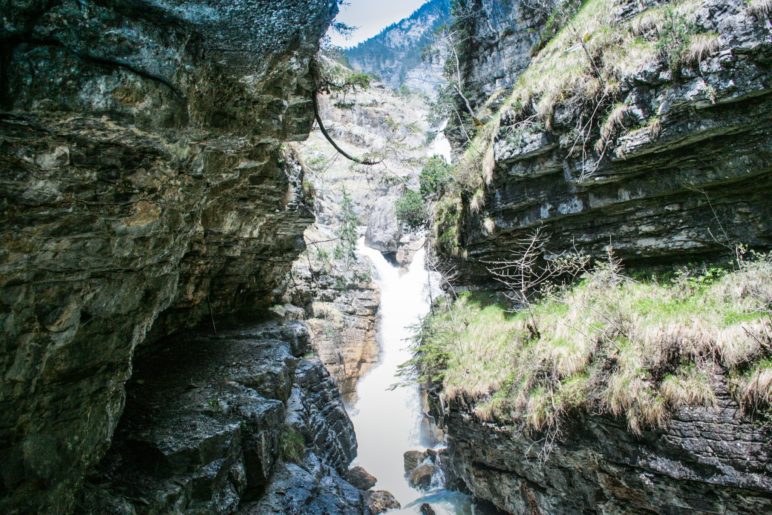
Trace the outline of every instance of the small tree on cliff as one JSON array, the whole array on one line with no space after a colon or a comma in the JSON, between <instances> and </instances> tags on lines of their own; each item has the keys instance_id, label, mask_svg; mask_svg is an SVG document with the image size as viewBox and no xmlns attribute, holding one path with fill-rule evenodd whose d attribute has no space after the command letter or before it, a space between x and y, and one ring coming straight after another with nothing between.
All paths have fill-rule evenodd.
<instances>
[{"instance_id":1,"label":"small tree on cliff","mask_svg":"<svg viewBox=\"0 0 772 515\"><path fill-rule=\"evenodd\" d=\"M346 264L350 264L357 260L356 251L358 235L357 231L358 225L358 218L355 211L352 198L344 186L342 189L341 212L339 216L340 223L337 236L339 241L334 250L334 255L337 260L345 260Z\"/></svg>"}]
</instances>

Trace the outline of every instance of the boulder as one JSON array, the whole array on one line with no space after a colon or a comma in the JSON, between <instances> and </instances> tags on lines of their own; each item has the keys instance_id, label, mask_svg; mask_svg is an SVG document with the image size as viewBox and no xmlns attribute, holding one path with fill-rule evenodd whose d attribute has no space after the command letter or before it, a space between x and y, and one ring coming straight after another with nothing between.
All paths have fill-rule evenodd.
<instances>
[{"instance_id":1,"label":"boulder","mask_svg":"<svg viewBox=\"0 0 772 515\"><path fill-rule=\"evenodd\" d=\"M377 478L369 473L362 466L357 466L351 468L344 473L344 477L349 483L362 490L368 490L377 484Z\"/></svg>"},{"instance_id":2,"label":"boulder","mask_svg":"<svg viewBox=\"0 0 772 515\"><path fill-rule=\"evenodd\" d=\"M405 474L409 474L420 464L425 460L428 455L427 451L410 450L412 451L407 451L403 454L403 458Z\"/></svg>"},{"instance_id":3,"label":"boulder","mask_svg":"<svg viewBox=\"0 0 772 515\"><path fill-rule=\"evenodd\" d=\"M421 490L427 490L431 487L432 479L438 468L434 463L426 462L417 466L410 474L408 480L410 485L415 488Z\"/></svg>"},{"instance_id":4,"label":"boulder","mask_svg":"<svg viewBox=\"0 0 772 515\"><path fill-rule=\"evenodd\" d=\"M394 509L400 509L401 505L391 493L386 491L369 491L364 494L366 504L373 514L379 514Z\"/></svg>"},{"instance_id":5,"label":"boulder","mask_svg":"<svg viewBox=\"0 0 772 515\"><path fill-rule=\"evenodd\" d=\"M402 233L401 225L397 219L395 201L394 197L384 197L379 200L373 208L368 221L367 230L365 236L365 240L368 246L385 253L392 253L398 250Z\"/></svg>"}]
</instances>

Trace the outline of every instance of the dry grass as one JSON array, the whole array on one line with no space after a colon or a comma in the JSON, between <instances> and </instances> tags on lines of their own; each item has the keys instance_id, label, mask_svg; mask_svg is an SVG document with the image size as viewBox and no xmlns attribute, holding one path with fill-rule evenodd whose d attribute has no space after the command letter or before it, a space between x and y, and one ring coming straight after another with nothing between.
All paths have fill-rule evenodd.
<instances>
[{"instance_id":1,"label":"dry grass","mask_svg":"<svg viewBox=\"0 0 772 515\"><path fill-rule=\"evenodd\" d=\"M715 55L718 51L720 46L719 41L719 34L696 34L690 38L689 45L684 54L683 61L688 64L698 64L706 58Z\"/></svg>"},{"instance_id":2,"label":"dry grass","mask_svg":"<svg viewBox=\"0 0 772 515\"><path fill-rule=\"evenodd\" d=\"M430 361L435 354L445 358L440 375L446 397L462 396L473 403L480 418L510 420L530 430L558 430L561 418L573 410L601 411L626 418L630 430L638 434L646 428L666 425L671 410L687 405L712 406L716 404L715 383L728 375L736 376L736 398L748 406L766 406L770 401L772 382L772 324L769 311L772 306L772 261L768 257L724 276L712 271L703 276L681 275L676 281L637 281L621 276L610 266L600 267L575 287L549 295L526 311L509 312L503 302L483 294L463 294L449 309L437 312L425 322L423 343L435 351L421 356Z\"/></svg>"},{"instance_id":3,"label":"dry grass","mask_svg":"<svg viewBox=\"0 0 772 515\"><path fill-rule=\"evenodd\" d=\"M700 369L693 364L683 368L676 374L669 375L664 378L660 387L660 391L665 401L672 406L692 405L713 406L716 404L716 396L711 386L709 376L707 372Z\"/></svg>"},{"instance_id":4,"label":"dry grass","mask_svg":"<svg viewBox=\"0 0 772 515\"><path fill-rule=\"evenodd\" d=\"M486 233L486 234L491 235L495 232L496 226L495 222L492 218L488 217L486 217L483 221L483 227Z\"/></svg>"},{"instance_id":5,"label":"dry grass","mask_svg":"<svg viewBox=\"0 0 772 515\"><path fill-rule=\"evenodd\" d=\"M766 358L754 366L745 374L734 377L732 381L736 396L739 400L745 410L753 411L763 407L769 406L772 402L772 360Z\"/></svg>"},{"instance_id":6,"label":"dry grass","mask_svg":"<svg viewBox=\"0 0 772 515\"><path fill-rule=\"evenodd\" d=\"M475 192L470 201L470 211L475 214L480 212L485 205L485 193L482 188L478 188Z\"/></svg>"},{"instance_id":7,"label":"dry grass","mask_svg":"<svg viewBox=\"0 0 772 515\"><path fill-rule=\"evenodd\" d=\"M747 2L747 6L748 12L760 20L763 20L770 16L772 12L772 0L751 0Z\"/></svg>"},{"instance_id":8,"label":"dry grass","mask_svg":"<svg viewBox=\"0 0 772 515\"><path fill-rule=\"evenodd\" d=\"M608 144L618 131L625 128L625 120L630 110L629 106L623 103L617 103L612 109L600 128L600 139L596 140L595 149L598 154L603 153Z\"/></svg>"}]
</instances>

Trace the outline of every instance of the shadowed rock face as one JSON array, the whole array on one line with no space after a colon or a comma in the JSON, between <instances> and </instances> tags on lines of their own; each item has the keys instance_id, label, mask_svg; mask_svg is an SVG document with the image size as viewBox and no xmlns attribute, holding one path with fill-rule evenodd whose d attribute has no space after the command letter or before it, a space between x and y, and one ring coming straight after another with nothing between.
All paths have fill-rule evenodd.
<instances>
[{"instance_id":1,"label":"shadowed rock face","mask_svg":"<svg viewBox=\"0 0 772 515\"><path fill-rule=\"evenodd\" d=\"M477 497L487 500L510 513L766 513L772 506L772 481L768 472L768 465L772 452L769 427L762 422L742 415L737 404L725 390L720 391L717 408L694 407L679 409L663 431L647 431L639 438L629 432L623 420L602 416L580 416L566 423L561 437L548 448L543 434L526 436L521 430L500 423L479 421L463 402L452 402L443 409L433 398L435 413L450 435L450 468Z\"/></svg>"},{"instance_id":2,"label":"shadowed rock face","mask_svg":"<svg viewBox=\"0 0 772 515\"><path fill-rule=\"evenodd\" d=\"M59 0L1 1L0 58L0 231L3 243L0 252L0 376L0 460L3 464L0 486L0 512L67 512L81 477L107 449L124 404L124 382L129 378L134 347L198 322L203 317L270 304L274 289L303 245L302 232L312 219L301 192L302 170L280 142L305 138L313 120L310 97L315 89L309 63L336 8L334 0L82 1Z\"/></svg>"},{"instance_id":3,"label":"shadowed rock face","mask_svg":"<svg viewBox=\"0 0 772 515\"><path fill-rule=\"evenodd\" d=\"M335 384L319 360L301 358L308 351L309 337L306 328L299 322L279 325L270 323L222 332L217 336L183 334L159 341L149 354L137 357L136 370L127 388L128 401L111 449L90 477L76 511L88 513L234 513L243 505L247 514L252 500L266 495L271 503L271 492L290 484L305 491L304 500L322 505L363 506L362 492L340 479L357 452L354 432ZM333 480L344 494L338 495L334 489L317 487L322 483ZM316 476L304 468L316 467ZM291 459L299 460L300 464L286 463Z\"/></svg>"}]
</instances>

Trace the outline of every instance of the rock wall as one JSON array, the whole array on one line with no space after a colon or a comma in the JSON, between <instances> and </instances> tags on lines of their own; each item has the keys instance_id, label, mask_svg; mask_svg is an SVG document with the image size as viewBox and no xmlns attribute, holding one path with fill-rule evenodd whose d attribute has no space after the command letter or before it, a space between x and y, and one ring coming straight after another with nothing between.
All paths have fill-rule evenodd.
<instances>
[{"instance_id":1,"label":"rock wall","mask_svg":"<svg viewBox=\"0 0 772 515\"><path fill-rule=\"evenodd\" d=\"M380 353L376 337L380 292L372 280L369 263L359 259L349 263L335 263L333 259L336 244L334 231L311 227L306 232L307 242L327 241L327 243L311 244L308 249L292 266L285 301L299 309L298 317L304 319L309 329L313 349L337 382L345 402L352 403L355 399L358 380L377 363ZM319 251L326 253L329 259L320 257Z\"/></svg>"},{"instance_id":2,"label":"rock wall","mask_svg":"<svg viewBox=\"0 0 772 515\"><path fill-rule=\"evenodd\" d=\"M313 219L301 193L302 171L280 142L305 138L313 120L310 96L316 90L309 63L337 7L333 0L68 1L3 1L0 37L0 192L2 247L0 251L0 375L3 379L0 389L0 512L69 512L82 475L96 463L109 446L124 405L124 384L132 372L132 354L138 345L190 325L204 317L270 304L273 290L303 246L302 232Z\"/></svg>"},{"instance_id":3,"label":"rock wall","mask_svg":"<svg viewBox=\"0 0 772 515\"><path fill-rule=\"evenodd\" d=\"M627 263L644 266L718 257L740 243L763 249L772 247L771 115L769 64L772 50L768 12L752 2L707 0L688 2L672 24L652 22L678 2L621 0L610 2L583 2L585 8L605 7L596 17L611 16L614 21L596 32L587 29L573 43L533 58L528 66L524 51L533 44L533 33L491 38L491 45L473 47L467 62L467 85L479 103L497 83L512 87L513 97L480 133L490 129L489 146L479 153L479 182L459 195L450 208L440 211L435 233L438 252L459 271L458 282L476 286L491 282L485 263L505 258L538 228L548 237L546 259L575 248L602 259L608 246ZM570 414L556 439L474 416L472 403L459 400L444 406L435 395L431 410L448 434L452 475L461 479L473 494L510 513L758 513L772 508L769 426L763 413L758 419L744 413L720 386L718 408L680 408L663 431L647 431L639 438L628 431L623 421L608 416ZM571 72L569 56L587 48L602 82L597 96L577 94L593 77L582 76L548 103L542 95ZM612 34L628 23L635 25L637 47L623 49L596 45L603 29ZM686 38L685 48L692 51L697 40L706 45L690 56L680 49L675 66L657 40L665 37ZM488 21L481 15L471 30L484 31ZM702 34L692 40L672 33L679 31ZM602 73L616 66L618 71L611 77Z\"/></svg>"},{"instance_id":4,"label":"rock wall","mask_svg":"<svg viewBox=\"0 0 772 515\"><path fill-rule=\"evenodd\" d=\"M577 416L568 420L557 440L551 441L542 434L526 435L521 429L494 422L478 420L464 401L454 401L442 408L435 397L433 401L434 413L449 435L449 458L452 474L460 478L475 496L490 501L505 512L518 514L579 513L763 513L772 509L772 478L768 472L772 451L770 427L764 420L742 415L738 404L723 389L716 408L691 407L677 410L664 431L645 431L640 438L630 433L624 420L603 416Z\"/></svg>"},{"instance_id":5,"label":"rock wall","mask_svg":"<svg viewBox=\"0 0 772 515\"><path fill-rule=\"evenodd\" d=\"M455 29L462 37L458 44L458 49L465 92L475 107L479 106L497 91L504 91L511 88L520 74L528 65L540 42L546 19L545 13L534 8L538 3L534 2L532 7L527 1L519 0L509 1L487 0L460 0L456 8Z\"/></svg>"},{"instance_id":6,"label":"rock wall","mask_svg":"<svg viewBox=\"0 0 772 515\"><path fill-rule=\"evenodd\" d=\"M157 348L137 358L136 371L127 387L128 402L111 449L96 470L90 474L76 511L86 513L251 513L258 497L272 503L270 492L281 487L287 481L307 491L307 497L319 503L342 504L349 509L364 507L363 493L340 479L357 453L353 427L343 407L336 385L318 359L302 359L309 350L307 328L298 322L286 324L262 324L235 330L221 331L219 335L183 334L158 342ZM286 476L288 466L301 468L310 461L321 471L314 477L307 472ZM324 484L332 479L350 495L344 496Z\"/></svg>"},{"instance_id":7,"label":"rock wall","mask_svg":"<svg viewBox=\"0 0 772 515\"><path fill-rule=\"evenodd\" d=\"M642 265L716 257L739 243L763 249L772 247L771 204L767 201L772 191L770 123L770 76L767 70L771 53L769 19L742 1L720 2L691 2L690 24L716 47L694 56L673 72L663 54L652 43L644 55L627 48L625 61L613 65L623 69L604 98L617 98L617 103L602 100L582 103L568 92L543 119L532 103L505 106L494 126L491 145L483 166L491 165L481 187L462 196L458 238L467 281L484 281L487 275L482 262L504 258L515 244L540 228L550 237L547 255L554 255L575 248L601 258L609 244L624 262ZM617 25L630 22L634 17L653 3L611 2ZM599 64L614 59L613 48L594 57ZM644 36L657 39L657 29L637 28ZM560 72L552 71L544 80L560 80ZM546 58L560 62L566 53ZM588 42L598 35L587 33Z\"/></svg>"}]
</instances>

